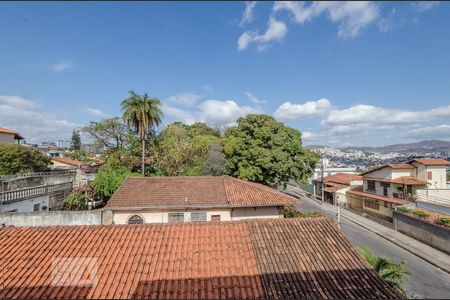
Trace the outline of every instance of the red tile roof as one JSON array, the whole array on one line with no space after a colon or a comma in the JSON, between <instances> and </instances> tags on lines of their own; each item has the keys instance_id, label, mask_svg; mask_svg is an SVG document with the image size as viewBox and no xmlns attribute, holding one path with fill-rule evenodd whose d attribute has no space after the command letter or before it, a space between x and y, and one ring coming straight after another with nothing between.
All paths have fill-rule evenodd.
<instances>
[{"instance_id":1,"label":"red tile roof","mask_svg":"<svg viewBox=\"0 0 450 300\"><path fill-rule=\"evenodd\" d=\"M392 290L365 261L329 218L314 218L250 220L249 221L130 225L47 227L0 228L0 256L2 260L2 297L16 299L56 298L63 299L74 298L97 299L113 298L122 299L139 298L202 299L269 298L358 299L401 298L399 294Z\"/></svg>"},{"instance_id":2,"label":"red tile roof","mask_svg":"<svg viewBox=\"0 0 450 300\"><path fill-rule=\"evenodd\" d=\"M72 159L68 157L52 157L51 160L65 164L70 165L77 166L79 166L83 163L77 160Z\"/></svg>"},{"instance_id":3,"label":"red tile roof","mask_svg":"<svg viewBox=\"0 0 450 300\"><path fill-rule=\"evenodd\" d=\"M358 188L351 189L345 192L347 193L347 194L360 196L364 197L383 201L395 204L404 204L411 203L407 201L402 199L392 198L366 192L363 192L363 188L361 187L356 187Z\"/></svg>"},{"instance_id":4,"label":"red tile roof","mask_svg":"<svg viewBox=\"0 0 450 300\"><path fill-rule=\"evenodd\" d=\"M14 134L14 139L21 140L25 138L17 132L13 130L5 128L0 127L0 133Z\"/></svg>"},{"instance_id":5,"label":"red tile roof","mask_svg":"<svg viewBox=\"0 0 450 300\"><path fill-rule=\"evenodd\" d=\"M425 159L415 159L410 162L416 162L420 163L424 165L450 165L450 161L444 159L428 158L429 159L423 158Z\"/></svg>"},{"instance_id":6,"label":"red tile roof","mask_svg":"<svg viewBox=\"0 0 450 300\"><path fill-rule=\"evenodd\" d=\"M350 185L351 180L352 181L361 181L363 177L357 174L337 173L337 174L326 176L323 179L324 179L324 183L332 182L345 185ZM322 177L321 179L319 176L319 178L312 180L318 182L322 182Z\"/></svg>"},{"instance_id":7,"label":"red tile roof","mask_svg":"<svg viewBox=\"0 0 450 300\"><path fill-rule=\"evenodd\" d=\"M394 179L376 178L370 177L366 177L363 179L374 181L390 183L402 184L411 185L426 185L427 181L411 176L402 176Z\"/></svg>"},{"instance_id":8,"label":"red tile roof","mask_svg":"<svg viewBox=\"0 0 450 300\"><path fill-rule=\"evenodd\" d=\"M372 169L370 169L360 174L363 175L382 169L388 167L388 168L397 169L415 169L415 167L407 163L390 163L392 164L387 164L376 167Z\"/></svg>"},{"instance_id":9,"label":"red tile roof","mask_svg":"<svg viewBox=\"0 0 450 300\"><path fill-rule=\"evenodd\" d=\"M179 176L177 177L131 177L127 179L108 202L107 207L112 209L143 208L192 208L213 207L268 206L273 206L293 204L299 204L300 200L260 184L245 181L226 176Z\"/></svg>"}]
</instances>

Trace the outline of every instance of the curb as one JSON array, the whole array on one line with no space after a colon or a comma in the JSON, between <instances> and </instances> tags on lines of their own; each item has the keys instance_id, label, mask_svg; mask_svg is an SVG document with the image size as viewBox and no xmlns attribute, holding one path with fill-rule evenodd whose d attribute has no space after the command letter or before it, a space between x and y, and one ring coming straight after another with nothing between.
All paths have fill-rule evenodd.
<instances>
[{"instance_id":1,"label":"curb","mask_svg":"<svg viewBox=\"0 0 450 300\"><path fill-rule=\"evenodd\" d=\"M371 232L376 234L381 237L398 246L403 249L420 258L424 260L434 266L449 274L450 274L450 268L446 268L439 265L430 259L422 255L412 251L411 249L394 240L387 238L386 236L379 233L373 230L369 227L364 225L342 214L341 217L342 217L362 227ZM440 250L435 250L438 251Z\"/></svg>"}]
</instances>

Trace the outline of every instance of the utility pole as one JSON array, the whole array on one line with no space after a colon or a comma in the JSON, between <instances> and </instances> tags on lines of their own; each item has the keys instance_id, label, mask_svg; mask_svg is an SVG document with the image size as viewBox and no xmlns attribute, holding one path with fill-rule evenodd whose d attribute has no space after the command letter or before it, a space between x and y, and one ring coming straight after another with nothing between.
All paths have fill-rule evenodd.
<instances>
[{"instance_id":1,"label":"utility pole","mask_svg":"<svg viewBox=\"0 0 450 300\"><path fill-rule=\"evenodd\" d=\"M324 202L324 154L322 154L321 157L321 197L322 205Z\"/></svg>"},{"instance_id":2,"label":"utility pole","mask_svg":"<svg viewBox=\"0 0 450 300\"><path fill-rule=\"evenodd\" d=\"M341 209L339 203L337 205L337 225L340 230L341 213Z\"/></svg>"}]
</instances>

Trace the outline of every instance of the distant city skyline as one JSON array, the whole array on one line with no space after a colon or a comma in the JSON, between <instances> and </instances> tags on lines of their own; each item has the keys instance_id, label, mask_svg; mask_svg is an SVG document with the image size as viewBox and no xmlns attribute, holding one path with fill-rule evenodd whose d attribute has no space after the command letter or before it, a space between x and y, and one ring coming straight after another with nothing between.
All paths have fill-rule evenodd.
<instances>
[{"instance_id":1,"label":"distant city skyline","mask_svg":"<svg viewBox=\"0 0 450 300\"><path fill-rule=\"evenodd\" d=\"M128 91L145 92L162 100L165 124L175 121L191 122L202 121L212 126L231 126L238 117L251 113L266 113L302 131L304 145L319 144L339 147L348 146L380 146L434 139L450 140L450 39L450 3L441 2L321 2L303 3L299 2L167 3L50 3L0 3L0 38L4 41L0 51L0 125L20 132L29 143L70 139L72 131L92 121L120 115L120 101L128 96Z\"/></svg>"}]
</instances>

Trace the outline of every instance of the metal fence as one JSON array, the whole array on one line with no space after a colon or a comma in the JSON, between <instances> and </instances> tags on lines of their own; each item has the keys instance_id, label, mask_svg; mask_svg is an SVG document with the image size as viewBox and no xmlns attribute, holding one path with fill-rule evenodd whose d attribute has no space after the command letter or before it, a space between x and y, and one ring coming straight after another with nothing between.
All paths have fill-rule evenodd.
<instances>
[{"instance_id":1,"label":"metal fence","mask_svg":"<svg viewBox=\"0 0 450 300\"><path fill-rule=\"evenodd\" d=\"M75 176L76 174L76 170L69 170L67 171L56 171L40 172L26 173L22 174L6 175L0 175L0 181L7 181L17 179L32 177L45 176Z\"/></svg>"}]
</instances>

